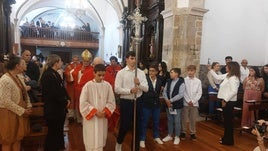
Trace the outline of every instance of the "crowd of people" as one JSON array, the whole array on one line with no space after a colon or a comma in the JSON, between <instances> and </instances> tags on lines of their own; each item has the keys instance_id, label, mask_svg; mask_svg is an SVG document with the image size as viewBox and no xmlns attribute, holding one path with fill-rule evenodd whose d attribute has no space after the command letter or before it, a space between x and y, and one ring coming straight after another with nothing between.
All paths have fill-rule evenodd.
<instances>
[{"instance_id":1,"label":"crowd of people","mask_svg":"<svg viewBox=\"0 0 268 151\"><path fill-rule=\"evenodd\" d=\"M31 113L31 91L36 87L42 94L42 99L44 103L44 116L48 129L44 149L46 151L57 151L65 149L64 142L63 128L65 119L69 119L69 123L77 122L83 126L83 140L87 151L102 151L106 143L109 122L120 119L119 130L115 146L116 151L122 151L122 144L127 133L133 126L133 117L134 109L136 109L135 129L134 137L136 141L135 150L146 147L146 131L148 123L150 117L152 117L153 127L153 137L156 143L161 144L170 141L177 145L188 136L187 131L189 125L189 135L192 141L197 140L196 131L196 123L198 116L199 101L202 95L202 85L200 80L196 76L197 67L194 65L187 65L187 75L184 79L181 75L181 69L174 67L168 72L166 62L153 63L147 67L143 62L139 62L139 68L136 68L136 53L130 50L126 55L126 64L123 68L118 62L118 59L114 56L110 56L110 63L107 67L101 57L97 57L93 58L92 54L86 49L81 55L82 61L80 61L80 57L76 55L72 57L72 61L63 69L63 63L61 59L58 55L52 54L47 57L41 73L38 65L31 60L31 51L25 50L21 53L21 57L10 54L8 61L1 60L0 67L0 109L1 115L6 115L4 120L0 120L1 125L0 130L0 142L2 145L2 151L19 150L21 140L28 132L27 122ZM209 104L209 114L215 114L215 108L221 107L223 109L224 125L224 134L218 142L224 145L234 145L233 111L237 101L237 95L238 91L243 91L244 95L242 113L241 127L255 127L255 120L252 113L248 111L246 100L253 100L260 101L268 96L268 64L263 67L260 74L259 69L255 67L248 67L246 58L241 61L241 67L238 62L232 61L232 56L226 56L226 64L221 71L219 62L213 62L211 66L208 66L209 71L207 75L209 83L208 90L208 94L218 95L216 100ZM160 96L164 100L168 129L166 137L161 138L159 134L161 104ZM120 109L120 117L113 116L116 109ZM264 140L259 136L258 129L254 129L254 134L258 135L258 140ZM261 111L260 116L265 115L265 111ZM12 132L7 135L7 131ZM134 106L135 101L136 108Z\"/></svg>"},{"instance_id":2,"label":"crowd of people","mask_svg":"<svg viewBox=\"0 0 268 151\"><path fill-rule=\"evenodd\" d=\"M213 62L207 75L208 79L209 79L208 94L217 95L217 100L213 100L209 102L209 114L213 114L216 108L222 107L223 111L224 124L225 130L224 135L220 141L220 143L228 145L234 145L233 130L233 113L234 107L237 103L237 93L239 92L243 94L242 104L241 129L249 129L253 128L253 134L257 135L258 141L260 147L256 149L265 150L263 142L263 135L261 138L257 128L255 128L256 124L256 118L267 118L267 110L262 110L258 111L258 115L254 116L254 112L248 110L250 104L246 101L251 101L259 103L264 99L267 99L268 85L267 77L268 73L268 65L264 65L260 71L258 67L248 66L248 62L246 59L242 59L240 67L237 62L233 62L231 56L227 56L225 59L226 65L219 71L219 62ZM261 124L266 122L261 122Z\"/></svg>"},{"instance_id":3,"label":"crowd of people","mask_svg":"<svg viewBox=\"0 0 268 151\"><path fill-rule=\"evenodd\" d=\"M56 26L54 22L48 21L43 20L45 19L40 18L35 22L32 20L30 24L27 20L20 28L21 36L26 38L30 37L35 38L56 39L73 40L97 40L98 34L92 32L91 28L89 23L85 23L83 26L76 25L73 27L66 23L64 26L57 25Z\"/></svg>"},{"instance_id":4,"label":"crowd of people","mask_svg":"<svg viewBox=\"0 0 268 151\"><path fill-rule=\"evenodd\" d=\"M45 20L41 17L39 17L37 21L31 20L30 24L28 21L27 21L22 24L22 27L30 27L43 28L60 29L71 29L73 28L72 27L68 25L64 26L56 26L54 22L50 21L47 21ZM83 26L79 27L80 26L75 26L73 29L75 30L84 31L91 32L90 24L88 23L84 24Z\"/></svg>"}]
</instances>

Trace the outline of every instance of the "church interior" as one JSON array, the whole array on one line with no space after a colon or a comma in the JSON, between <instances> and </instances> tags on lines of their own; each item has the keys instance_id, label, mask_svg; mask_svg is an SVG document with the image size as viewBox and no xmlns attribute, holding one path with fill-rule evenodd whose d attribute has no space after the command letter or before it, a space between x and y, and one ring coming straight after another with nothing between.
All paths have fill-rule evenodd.
<instances>
[{"instance_id":1,"label":"church interior","mask_svg":"<svg viewBox=\"0 0 268 151\"><path fill-rule=\"evenodd\" d=\"M34 61L45 64L45 58L51 54L56 54L60 56L64 65L71 62L73 56L80 56L85 49L89 50L93 57L99 57L103 59L106 65L110 64L110 57L115 56L120 64L125 64L127 51L136 51L138 61L143 63L147 67L152 63L166 62L168 70L174 67L181 68L181 77L187 77L187 65L196 65L196 77L202 81L202 95L199 101L199 114L197 125L197 139L193 141L187 136L185 140L181 140L179 145L175 145L171 142L166 142L161 145L154 141L151 120L148 125L146 144L146 148L140 148L140 151L193 151L197 150L206 151L246 151L253 150L258 145L256 137L250 130L241 128L241 120L243 97L243 92L237 94L238 102L234 112L234 133L235 143L232 147L223 145L218 142L224 130L222 115L222 111L218 110L213 116L208 113L210 101L215 99L215 95L210 95L207 89L209 82L207 76L208 70L207 65L217 61L221 66L225 65L225 57L230 56L240 64L243 59L247 59L249 66L254 66L260 69L268 62L268 10L268 2L264 0L253 1L249 0L133 0L12 0L1 0L0 5L0 32L1 36L0 45L0 53L5 55L12 53L20 56L23 50L29 50ZM45 121L43 117L43 109L42 94L37 93L37 102L33 103L33 115L30 119L32 124L38 123L41 127L31 127L31 133L22 140L21 151L43 151L45 138L47 130ZM66 151L85 151L82 128L81 123L66 120L64 127L64 138ZM119 128L119 119L109 131L104 151L114 151ZM167 120L165 109L162 109L160 115L160 137L164 138L167 133ZM122 147L122 151L130 151L133 139L131 131L127 135ZM249 108L250 112L254 113L260 109L267 110L268 106L266 103ZM165 104L162 99L161 108ZM268 143L266 138L263 143Z\"/></svg>"}]
</instances>

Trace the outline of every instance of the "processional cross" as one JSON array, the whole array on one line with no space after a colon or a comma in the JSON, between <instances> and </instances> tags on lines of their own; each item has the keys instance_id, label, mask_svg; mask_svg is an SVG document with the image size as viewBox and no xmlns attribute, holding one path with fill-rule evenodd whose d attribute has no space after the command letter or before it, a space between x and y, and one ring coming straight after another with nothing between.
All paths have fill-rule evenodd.
<instances>
[{"instance_id":1,"label":"processional cross","mask_svg":"<svg viewBox=\"0 0 268 151\"><path fill-rule=\"evenodd\" d=\"M133 14L128 16L127 18L132 21L133 26L134 24L135 32L134 37L131 38L135 41L136 58L135 75L136 78L137 76L137 71L138 63L139 57L138 59L140 48L140 44L142 39L141 36L141 26L142 22L143 22L147 21L147 17L142 17L142 14L140 12L140 4L138 0L137 4L137 8L134 10ZM135 147L136 142L135 138L136 132L136 101L137 97L135 93L133 108L133 127L132 144L132 151L136 151L135 150L136 145Z\"/></svg>"}]
</instances>

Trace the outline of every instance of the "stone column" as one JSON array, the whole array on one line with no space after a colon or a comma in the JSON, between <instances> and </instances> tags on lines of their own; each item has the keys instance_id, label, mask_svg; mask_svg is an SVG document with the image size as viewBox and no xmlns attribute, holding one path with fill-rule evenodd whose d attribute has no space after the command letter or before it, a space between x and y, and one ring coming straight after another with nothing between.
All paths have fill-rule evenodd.
<instances>
[{"instance_id":1,"label":"stone column","mask_svg":"<svg viewBox=\"0 0 268 151\"><path fill-rule=\"evenodd\" d=\"M6 40L6 44L5 49L7 53L12 52L13 50L13 45L12 41L11 36L13 32L11 32L10 16L11 12L11 5L16 3L16 1L14 0L5 0L4 3L4 7L5 21L6 25L5 23L5 29L4 29L6 33L5 34Z\"/></svg>"},{"instance_id":2,"label":"stone column","mask_svg":"<svg viewBox=\"0 0 268 151\"><path fill-rule=\"evenodd\" d=\"M5 31L4 33L5 29L4 31L5 23L4 9L3 6L4 0L0 0L0 21L1 19L0 24L0 37L2 37L0 41L0 53L4 53L5 51Z\"/></svg>"},{"instance_id":3,"label":"stone column","mask_svg":"<svg viewBox=\"0 0 268 151\"><path fill-rule=\"evenodd\" d=\"M191 64L198 66L197 67L197 73L199 73L201 40L203 16L208 10L204 8L204 0L165 0L165 9L162 13L164 20L164 28L163 45L162 60L166 61L169 69L173 67L177 67L181 68L183 77L185 75L186 67Z\"/></svg>"}]
</instances>

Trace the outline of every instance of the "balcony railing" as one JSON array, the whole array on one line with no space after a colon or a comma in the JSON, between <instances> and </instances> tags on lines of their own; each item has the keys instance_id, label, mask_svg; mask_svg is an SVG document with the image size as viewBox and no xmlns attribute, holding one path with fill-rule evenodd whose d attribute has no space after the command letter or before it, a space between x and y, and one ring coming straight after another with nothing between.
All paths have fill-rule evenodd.
<instances>
[{"instance_id":1,"label":"balcony railing","mask_svg":"<svg viewBox=\"0 0 268 151\"><path fill-rule=\"evenodd\" d=\"M66 40L85 41L98 42L99 38L99 33L97 32L91 32L76 30L69 30L61 29L47 28L33 27L25 26L21 26L21 38L36 38L54 40Z\"/></svg>"}]
</instances>

